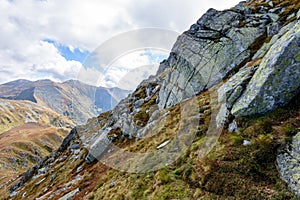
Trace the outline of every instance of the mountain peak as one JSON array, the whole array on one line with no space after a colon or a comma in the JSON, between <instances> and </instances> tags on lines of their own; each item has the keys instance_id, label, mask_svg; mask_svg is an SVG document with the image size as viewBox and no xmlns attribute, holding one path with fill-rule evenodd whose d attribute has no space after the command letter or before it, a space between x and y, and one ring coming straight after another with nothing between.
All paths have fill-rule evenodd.
<instances>
[{"instance_id":1,"label":"mountain peak","mask_svg":"<svg viewBox=\"0 0 300 200\"><path fill-rule=\"evenodd\" d=\"M31 83L33 82L25 79L19 79L17 80L16 80L4 83L3 85L9 85L14 86L12 85L17 85Z\"/></svg>"}]
</instances>

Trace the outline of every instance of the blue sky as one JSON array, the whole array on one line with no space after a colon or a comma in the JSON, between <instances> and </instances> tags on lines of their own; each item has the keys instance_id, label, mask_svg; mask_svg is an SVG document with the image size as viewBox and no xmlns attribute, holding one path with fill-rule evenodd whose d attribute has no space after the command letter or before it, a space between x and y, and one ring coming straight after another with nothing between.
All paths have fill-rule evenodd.
<instances>
[{"instance_id":1,"label":"blue sky","mask_svg":"<svg viewBox=\"0 0 300 200\"><path fill-rule=\"evenodd\" d=\"M66 46L62 44L60 44L53 40L49 39L44 39L43 41L47 42L54 45L58 50L60 54L61 55L68 61L77 61L81 63L83 63L85 59L91 52L87 51L88 50L83 50L79 48L73 48L69 46Z\"/></svg>"},{"instance_id":2,"label":"blue sky","mask_svg":"<svg viewBox=\"0 0 300 200\"><path fill-rule=\"evenodd\" d=\"M91 0L87 1L77 0L56 0L38 1L34 0L18 1L0 0L0 83L2 83L22 78L32 80L43 79L47 78L56 81L62 81L78 78L78 74L82 68L85 57L95 50L100 45L114 36L128 31L143 28L153 27L175 31L181 33L189 28L191 24L195 23L205 11L212 7L220 10L221 9L229 8L237 4L239 0L187 0L183 1L179 0L166 0L162 1L156 0L109 0ZM144 52L140 56L147 62L163 59L163 57L158 59ZM132 62L128 61L124 66L119 66L120 70ZM148 55L148 59L144 59Z\"/></svg>"}]
</instances>

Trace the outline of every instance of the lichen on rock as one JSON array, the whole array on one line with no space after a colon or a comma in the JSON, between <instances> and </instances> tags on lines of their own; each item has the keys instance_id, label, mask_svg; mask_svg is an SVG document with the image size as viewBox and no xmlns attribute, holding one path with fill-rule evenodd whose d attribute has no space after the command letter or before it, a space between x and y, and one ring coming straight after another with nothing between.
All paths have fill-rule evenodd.
<instances>
[{"instance_id":1,"label":"lichen on rock","mask_svg":"<svg viewBox=\"0 0 300 200\"><path fill-rule=\"evenodd\" d=\"M239 7L235 8L237 11L217 11L213 9L208 10L206 14L197 21L197 24L192 25L189 31L182 34L178 39L173 47L172 52L176 61L170 66L172 70L164 81L159 96L159 108L169 107L178 103L183 100L192 96L216 84L221 80L232 70L250 58L252 53L253 44L255 44L262 38L266 37L266 25L273 21L263 15L256 15L250 14L249 10L242 9L244 5L242 2ZM255 19L257 24L252 24L250 20L247 24L245 19Z\"/></svg>"},{"instance_id":2,"label":"lichen on rock","mask_svg":"<svg viewBox=\"0 0 300 200\"><path fill-rule=\"evenodd\" d=\"M277 41L270 49L262 61L259 67L253 76L245 91L233 106L231 113L237 117L263 113L264 113L277 107L282 106L289 102L299 91L300 87L300 61L299 57L300 47L300 27L298 22L294 27L280 38Z\"/></svg>"},{"instance_id":3,"label":"lichen on rock","mask_svg":"<svg viewBox=\"0 0 300 200\"><path fill-rule=\"evenodd\" d=\"M298 195L300 195L300 144L300 132L292 138L292 142L287 145L284 149L282 149L277 157L277 164L279 168L279 170L281 174L282 179L286 181L288 184L291 190Z\"/></svg>"}]
</instances>

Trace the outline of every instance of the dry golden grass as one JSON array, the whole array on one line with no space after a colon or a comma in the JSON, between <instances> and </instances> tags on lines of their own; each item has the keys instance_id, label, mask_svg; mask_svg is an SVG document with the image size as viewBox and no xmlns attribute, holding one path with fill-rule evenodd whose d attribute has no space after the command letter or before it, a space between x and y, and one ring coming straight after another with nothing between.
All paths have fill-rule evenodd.
<instances>
[{"instance_id":1,"label":"dry golden grass","mask_svg":"<svg viewBox=\"0 0 300 200\"><path fill-rule=\"evenodd\" d=\"M58 128L53 127L46 124L28 123L23 125L19 126L1 134L0 137L0 159L2 164L0 172L0 185L6 182L17 175L24 172L35 164L39 160L44 157L48 155L53 151L57 149L61 143L64 137L68 134L69 130L68 129Z\"/></svg>"},{"instance_id":2,"label":"dry golden grass","mask_svg":"<svg viewBox=\"0 0 300 200\"><path fill-rule=\"evenodd\" d=\"M280 19L283 21L285 21L288 16L294 12L296 12L299 10L300 6L300 1L298 0L272 0L273 4L274 2L274 7L284 7L285 9L281 14ZM248 6L252 6L256 8L257 8L260 6L270 7L268 3L264 3L266 2L263 0L253 0L246 4L250 5ZM288 22L287 23L296 19L296 17Z\"/></svg>"}]
</instances>

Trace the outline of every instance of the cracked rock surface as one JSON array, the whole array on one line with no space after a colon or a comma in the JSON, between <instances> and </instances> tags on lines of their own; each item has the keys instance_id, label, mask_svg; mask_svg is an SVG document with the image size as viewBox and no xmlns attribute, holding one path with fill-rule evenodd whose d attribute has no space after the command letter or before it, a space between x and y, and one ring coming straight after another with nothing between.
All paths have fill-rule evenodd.
<instances>
[{"instance_id":1,"label":"cracked rock surface","mask_svg":"<svg viewBox=\"0 0 300 200\"><path fill-rule=\"evenodd\" d=\"M172 50L173 61L169 65L171 72L165 78L160 91L159 100L159 108L169 107L204 90L209 88L217 83L229 74L228 73L248 60L253 56L253 45L257 43L268 35L268 26L272 23L277 20L276 14L272 15L269 13L259 13L253 14L250 7L245 6L245 3L241 3L231 10L219 11L214 9L210 9L187 31L179 37Z\"/></svg>"}]
</instances>

